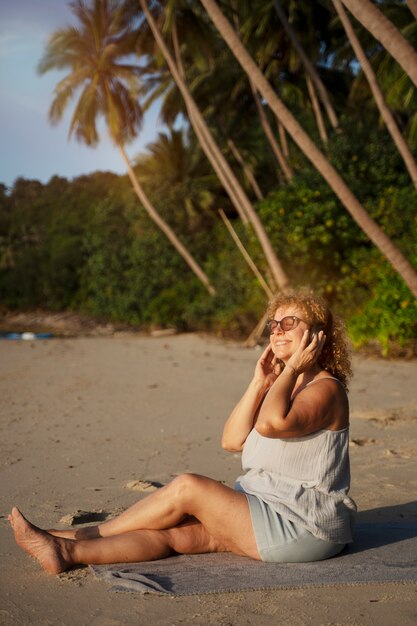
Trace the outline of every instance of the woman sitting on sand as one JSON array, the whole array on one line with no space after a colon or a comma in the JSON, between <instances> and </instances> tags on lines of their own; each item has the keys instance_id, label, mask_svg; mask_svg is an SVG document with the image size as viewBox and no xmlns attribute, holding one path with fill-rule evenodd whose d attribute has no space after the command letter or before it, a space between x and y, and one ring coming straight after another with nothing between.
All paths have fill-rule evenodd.
<instances>
[{"instance_id":1,"label":"woman sitting on sand","mask_svg":"<svg viewBox=\"0 0 417 626\"><path fill-rule=\"evenodd\" d=\"M56 530L44 531L34 526L14 507L9 517L17 543L38 561L47 572L57 574L74 565L148 561L174 555L226 551L264 561L283 562L303 562L320 560L335 556L352 539L351 530L356 507L347 494L350 482L348 448L349 411L346 388L350 365L342 323L334 317L322 299L310 294L279 294L269 305L270 342L256 364L254 375L247 389L225 423L222 446L231 452L242 451L243 473L233 489L204 476L186 473L132 506L120 515L99 525L64 531Z\"/></svg>"}]
</instances>

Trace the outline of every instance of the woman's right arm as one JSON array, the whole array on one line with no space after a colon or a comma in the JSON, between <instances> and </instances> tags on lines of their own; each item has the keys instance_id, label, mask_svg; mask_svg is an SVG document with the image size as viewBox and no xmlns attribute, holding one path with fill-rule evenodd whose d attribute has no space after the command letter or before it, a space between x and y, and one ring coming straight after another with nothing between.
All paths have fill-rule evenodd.
<instances>
[{"instance_id":1,"label":"woman's right arm","mask_svg":"<svg viewBox=\"0 0 417 626\"><path fill-rule=\"evenodd\" d=\"M222 437L222 448L229 451L241 451L248 435L254 426L256 419L258 413L266 392L277 378L275 371L277 366L277 362L269 345L261 356L256 365L254 376L243 396L232 411L225 424Z\"/></svg>"}]
</instances>

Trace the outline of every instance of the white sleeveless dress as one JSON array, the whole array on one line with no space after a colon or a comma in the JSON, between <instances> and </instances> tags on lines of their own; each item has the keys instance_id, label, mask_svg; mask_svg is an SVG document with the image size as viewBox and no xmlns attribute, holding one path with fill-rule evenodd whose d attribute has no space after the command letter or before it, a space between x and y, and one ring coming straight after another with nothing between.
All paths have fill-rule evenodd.
<instances>
[{"instance_id":1,"label":"white sleeveless dress","mask_svg":"<svg viewBox=\"0 0 417 626\"><path fill-rule=\"evenodd\" d=\"M278 542L282 539L282 521L291 523L291 528L303 529L317 539L342 546L352 541L352 532L356 511L356 504L348 495L350 484L349 443L349 428L337 431L321 430L307 436L287 439L278 439L263 437L254 428L248 435L242 453L242 467L245 473L237 479L235 488L247 494L257 539L262 535L262 542L273 543L277 538L272 529L257 530L254 525L274 523L278 513L279 523ZM255 496L257 503L249 496Z\"/></svg>"}]
</instances>

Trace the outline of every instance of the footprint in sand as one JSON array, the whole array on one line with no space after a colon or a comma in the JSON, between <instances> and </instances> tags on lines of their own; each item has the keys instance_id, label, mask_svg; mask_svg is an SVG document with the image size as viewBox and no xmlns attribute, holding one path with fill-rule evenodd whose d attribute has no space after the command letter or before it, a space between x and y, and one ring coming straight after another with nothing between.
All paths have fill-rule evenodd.
<instances>
[{"instance_id":1,"label":"footprint in sand","mask_svg":"<svg viewBox=\"0 0 417 626\"><path fill-rule=\"evenodd\" d=\"M158 489L164 485L160 483L148 481L137 480L133 480L126 483L125 488L136 491L144 492L149 493Z\"/></svg>"},{"instance_id":2,"label":"footprint in sand","mask_svg":"<svg viewBox=\"0 0 417 626\"><path fill-rule=\"evenodd\" d=\"M370 421L379 425L383 427L383 428L391 426L397 426L399 422L403 421L400 415L396 414L392 414L387 416L375 417L369 418L369 422Z\"/></svg>"},{"instance_id":3,"label":"footprint in sand","mask_svg":"<svg viewBox=\"0 0 417 626\"><path fill-rule=\"evenodd\" d=\"M389 457L395 457L403 459L409 459L413 457L414 455L412 451L407 449L402 449L398 450L392 449L385 449L384 452L384 456Z\"/></svg>"},{"instance_id":4,"label":"footprint in sand","mask_svg":"<svg viewBox=\"0 0 417 626\"><path fill-rule=\"evenodd\" d=\"M376 440L372 438L356 438L351 440L349 443L350 446L363 446L375 443Z\"/></svg>"},{"instance_id":5,"label":"footprint in sand","mask_svg":"<svg viewBox=\"0 0 417 626\"><path fill-rule=\"evenodd\" d=\"M77 512L68 514L64 516L60 519L60 523L66 524L71 526L83 524L93 522L101 522L107 519L109 514L105 511L101 510L97 511L88 511L78 510Z\"/></svg>"}]
</instances>

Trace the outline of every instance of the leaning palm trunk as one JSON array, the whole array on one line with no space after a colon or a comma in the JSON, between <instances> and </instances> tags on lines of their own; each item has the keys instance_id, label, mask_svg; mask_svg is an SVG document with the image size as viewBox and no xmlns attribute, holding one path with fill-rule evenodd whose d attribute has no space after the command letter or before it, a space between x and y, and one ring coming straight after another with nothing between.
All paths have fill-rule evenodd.
<instances>
[{"instance_id":1,"label":"leaning palm trunk","mask_svg":"<svg viewBox=\"0 0 417 626\"><path fill-rule=\"evenodd\" d=\"M328 117L331 124L335 130L338 126L338 120L335 112L331 104L327 91L314 66L310 61L293 29L289 23L282 7L278 0L274 0L274 5L280 20L287 34L295 48L300 59L303 64L308 76L309 76L315 85Z\"/></svg>"},{"instance_id":2,"label":"leaning palm trunk","mask_svg":"<svg viewBox=\"0 0 417 626\"><path fill-rule=\"evenodd\" d=\"M262 104L260 97L255 87L249 77L249 80L253 95L256 105L262 128L268 140L272 150L287 182L291 181L293 177L293 172L284 155L275 137L264 110Z\"/></svg>"},{"instance_id":3,"label":"leaning palm trunk","mask_svg":"<svg viewBox=\"0 0 417 626\"><path fill-rule=\"evenodd\" d=\"M227 171L229 181L233 181L233 186L239 195L234 194L231 199L240 215L244 213L248 217L262 248L276 284L281 288L287 287L289 281L277 257L260 219L214 140L200 111L190 93L164 41L148 8L145 0L139 0L142 8L159 48L163 55L173 77L183 97L190 116L190 120L198 137L202 138L202 147L219 176L220 180L224 179L223 172ZM218 163L223 164L220 168ZM231 188L227 186L226 191Z\"/></svg>"},{"instance_id":4,"label":"leaning palm trunk","mask_svg":"<svg viewBox=\"0 0 417 626\"><path fill-rule=\"evenodd\" d=\"M284 156L288 159L289 157L289 149L285 130L283 126L279 120L277 120L277 126L281 145Z\"/></svg>"},{"instance_id":5,"label":"leaning palm trunk","mask_svg":"<svg viewBox=\"0 0 417 626\"><path fill-rule=\"evenodd\" d=\"M373 4L368 0L342 0L343 3L354 16L384 47L401 66L405 71L417 87L417 53L400 32L384 14Z\"/></svg>"},{"instance_id":6,"label":"leaning palm trunk","mask_svg":"<svg viewBox=\"0 0 417 626\"><path fill-rule=\"evenodd\" d=\"M328 144L328 137L326 129L323 118L321 112L320 107L313 84L309 76L307 74L306 78L306 82L308 91L312 106L313 112L315 116L316 122L321 140L324 144Z\"/></svg>"},{"instance_id":7,"label":"leaning palm trunk","mask_svg":"<svg viewBox=\"0 0 417 626\"><path fill-rule=\"evenodd\" d=\"M229 220L228 219L223 209L219 209L219 213L227 229L246 262L258 280L259 284L260 284L270 300L274 296L273 292L263 277L260 271L249 254Z\"/></svg>"},{"instance_id":8,"label":"leaning palm trunk","mask_svg":"<svg viewBox=\"0 0 417 626\"><path fill-rule=\"evenodd\" d=\"M417 298L417 272L400 251L369 215L335 169L318 148L278 97L273 89L249 54L214 0L201 0L208 14L236 58L244 70L251 78L256 87L295 142L324 178L353 218L389 261L411 290Z\"/></svg>"},{"instance_id":9,"label":"leaning palm trunk","mask_svg":"<svg viewBox=\"0 0 417 626\"><path fill-rule=\"evenodd\" d=\"M254 193L258 200L263 200L264 196L261 190L253 173L252 169L248 163L244 159L238 148L233 140L230 138L226 141L234 157L239 164L242 168L243 172L247 179Z\"/></svg>"},{"instance_id":10,"label":"leaning palm trunk","mask_svg":"<svg viewBox=\"0 0 417 626\"><path fill-rule=\"evenodd\" d=\"M417 0L406 0L408 8L415 18L417 21Z\"/></svg>"},{"instance_id":11,"label":"leaning palm trunk","mask_svg":"<svg viewBox=\"0 0 417 626\"><path fill-rule=\"evenodd\" d=\"M128 157L122 145L118 144L119 151L126 165L128 174L135 191L141 203L151 218L165 235L202 283L213 297L216 293L207 276L185 247L177 237L170 227L161 217L155 209L147 197L140 184L131 165Z\"/></svg>"},{"instance_id":12,"label":"leaning palm trunk","mask_svg":"<svg viewBox=\"0 0 417 626\"><path fill-rule=\"evenodd\" d=\"M357 37L347 14L340 0L333 0L333 4L337 12L358 60L367 79L377 106L391 136L404 161L413 183L417 190L417 166L415 162L411 151L399 129L393 115L386 103L382 92L379 85L374 71Z\"/></svg>"},{"instance_id":13,"label":"leaning palm trunk","mask_svg":"<svg viewBox=\"0 0 417 626\"><path fill-rule=\"evenodd\" d=\"M288 155L284 154L275 138L274 134L271 128L258 93L248 76L250 86L257 110L259 119L266 138L275 157L287 182L290 182L293 176L293 172L287 161ZM232 3L234 13L233 15L236 31L240 32L240 24L238 16L237 0L233 0ZM279 175L277 180L281 180Z\"/></svg>"},{"instance_id":14,"label":"leaning palm trunk","mask_svg":"<svg viewBox=\"0 0 417 626\"><path fill-rule=\"evenodd\" d=\"M247 214L247 205L249 202L241 189L237 180L204 121L201 114L196 114L197 106L191 95L185 82L185 74L180 55L179 45L175 21L173 24L172 36L176 59L175 63L154 23L155 29L154 35L158 45L164 56L173 77L183 96L190 122L201 146L217 175L223 187L231 200L243 223L246 224L250 221ZM177 79L179 76L180 82Z\"/></svg>"},{"instance_id":15,"label":"leaning palm trunk","mask_svg":"<svg viewBox=\"0 0 417 626\"><path fill-rule=\"evenodd\" d=\"M244 347L253 347L257 345L265 329L266 324L268 319L268 314L264 312L264 314L257 324L244 343Z\"/></svg>"}]
</instances>

